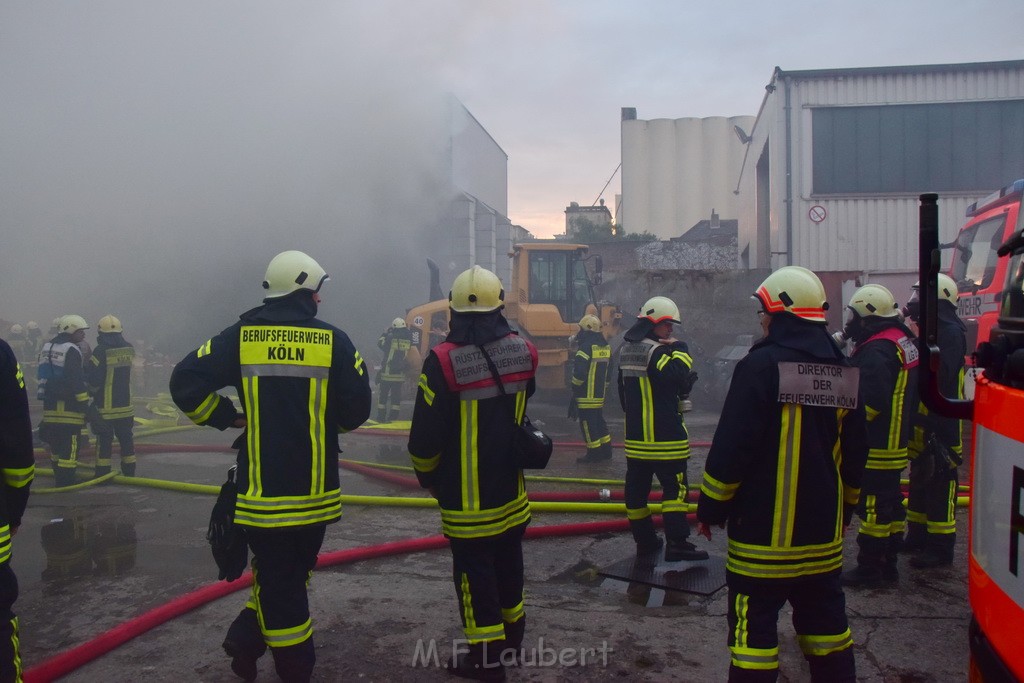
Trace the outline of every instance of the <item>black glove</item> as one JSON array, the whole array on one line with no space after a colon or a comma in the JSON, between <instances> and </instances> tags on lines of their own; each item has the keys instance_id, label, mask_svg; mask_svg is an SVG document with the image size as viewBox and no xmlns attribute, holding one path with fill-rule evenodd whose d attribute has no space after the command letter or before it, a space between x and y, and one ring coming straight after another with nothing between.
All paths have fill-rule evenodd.
<instances>
[{"instance_id":1,"label":"black glove","mask_svg":"<svg viewBox=\"0 0 1024 683\"><path fill-rule=\"evenodd\" d=\"M567 412L567 418L571 420L578 420L578 409L575 397L571 397L568 405Z\"/></svg>"}]
</instances>

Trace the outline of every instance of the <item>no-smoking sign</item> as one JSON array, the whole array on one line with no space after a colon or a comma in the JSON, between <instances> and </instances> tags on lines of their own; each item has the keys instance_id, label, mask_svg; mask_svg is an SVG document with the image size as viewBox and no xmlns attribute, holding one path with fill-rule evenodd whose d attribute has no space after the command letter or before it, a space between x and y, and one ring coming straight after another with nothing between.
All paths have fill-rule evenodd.
<instances>
[{"instance_id":1,"label":"no-smoking sign","mask_svg":"<svg viewBox=\"0 0 1024 683\"><path fill-rule=\"evenodd\" d=\"M813 205L808 212L808 217L815 223L819 224L824 221L827 216L826 209L820 205Z\"/></svg>"}]
</instances>

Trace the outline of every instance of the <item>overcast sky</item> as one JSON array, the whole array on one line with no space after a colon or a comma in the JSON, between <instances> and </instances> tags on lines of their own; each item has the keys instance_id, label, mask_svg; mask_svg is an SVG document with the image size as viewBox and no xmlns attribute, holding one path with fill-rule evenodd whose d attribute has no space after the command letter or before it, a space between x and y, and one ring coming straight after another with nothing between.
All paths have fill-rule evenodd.
<instances>
[{"instance_id":1,"label":"overcast sky","mask_svg":"<svg viewBox=\"0 0 1024 683\"><path fill-rule=\"evenodd\" d=\"M379 0L356 2L237 0L0 0L0 226L5 251L0 276L0 318L22 322L77 311L94 320L105 312L129 312L129 338L163 334L196 321L207 336L215 319L225 327L242 308L257 303L264 264L278 250L297 247L320 257L332 277L325 303L341 324L359 319L372 332L423 299L426 273L419 264L422 245L406 227L437 210L440 164L441 95L449 91L461 100L509 156L509 216L541 237L562 231L568 202L591 205L619 164L619 109L635 106L640 119L755 115L775 65L785 70L1023 59L1019 36L1024 23L1022 0L944 0L737 2L555 0ZM611 205L620 185L617 174L603 194ZM173 343L197 344L205 340L189 330Z\"/></svg>"}]
</instances>

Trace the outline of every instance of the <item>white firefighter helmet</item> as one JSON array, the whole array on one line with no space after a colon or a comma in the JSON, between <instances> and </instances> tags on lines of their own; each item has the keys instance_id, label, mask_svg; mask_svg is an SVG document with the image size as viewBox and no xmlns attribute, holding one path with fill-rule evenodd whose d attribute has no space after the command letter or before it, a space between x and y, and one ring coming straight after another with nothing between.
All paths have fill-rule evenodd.
<instances>
[{"instance_id":1,"label":"white firefighter helmet","mask_svg":"<svg viewBox=\"0 0 1024 683\"><path fill-rule=\"evenodd\" d=\"M117 317L108 314L108 315L102 317L98 322L98 331L104 333L120 333L124 331L121 322Z\"/></svg>"},{"instance_id":2,"label":"white firefighter helmet","mask_svg":"<svg viewBox=\"0 0 1024 683\"><path fill-rule=\"evenodd\" d=\"M322 284L330 278L322 267L311 257L300 251L291 250L279 253L268 263L265 278L261 285L267 292L264 298L269 299L283 297L301 289L318 292Z\"/></svg>"},{"instance_id":3,"label":"white firefighter helmet","mask_svg":"<svg viewBox=\"0 0 1024 683\"><path fill-rule=\"evenodd\" d=\"M31 331L35 331L39 329L38 324L34 321L29 321L27 324L27 330Z\"/></svg>"},{"instance_id":4,"label":"white firefighter helmet","mask_svg":"<svg viewBox=\"0 0 1024 683\"><path fill-rule=\"evenodd\" d=\"M959 292L956 284L951 277L943 273L937 273L937 295L939 300L945 300L956 306L959 299ZM919 290L920 282L918 281L913 286L913 290ZM911 298L916 300L918 298L915 291L915 295Z\"/></svg>"},{"instance_id":5,"label":"white firefighter helmet","mask_svg":"<svg viewBox=\"0 0 1024 683\"><path fill-rule=\"evenodd\" d=\"M496 274L478 265L474 266L460 274L453 283L449 296L450 308L454 311L462 313L477 313L490 312L501 309L504 305L504 290L499 279Z\"/></svg>"},{"instance_id":6,"label":"white firefighter helmet","mask_svg":"<svg viewBox=\"0 0 1024 683\"><path fill-rule=\"evenodd\" d=\"M856 290L849 301L848 308L862 318L870 317L891 318L899 316L899 308L890 290L880 284L867 284Z\"/></svg>"},{"instance_id":7,"label":"white firefighter helmet","mask_svg":"<svg viewBox=\"0 0 1024 683\"><path fill-rule=\"evenodd\" d=\"M680 313L676 304L669 298L662 296L655 296L646 301L640 309L637 318L645 318L656 324L666 321L670 321L677 324L680 323Z\"/></svg>"},{"instance_id":8,"label":"white firefighter helmet","mask_svg":"<svg viewBox=\"0 0 1024 683\"><path fill-rule=\"evenodd\" d=\"M68 314L59 319L58 326L58 332L71 334L79 330L89 329L89 326L83 317L73 314Z\"/></svg>"},{"instance_id":9,"label":"white firefighter helmet","mask_svg":"<svg viewBox=\"0 0 1024 683\"><path fill-rule=\"evenodd\" d=\"M587 314L582 317L579 322L579 326L582 330L592 332L601 332L601 321L595 315Z\"/></svg>"},{"instance_id":10,"label":"white firefighter helmet","mask_svg":"<svg viewBox=\"0 0 1024 683\"><path fill-rule=\"evenodd\" d=\"M14 323L10 328L10 333L17 335L23 334L23 328L20 324Z\"/></svg>"},{"instance_id":11,"label":"white firefighter helmet","mask_svg":"<svg viewBox=\"0 0 1024 683\"><path fill-rule=\"evenodd\" d=\"M404 319L397 316L393 321L391 325L392 328L398 329L402 328L406 328L407 326Z\"/></svg>"},{"instance_id":12,"label":"white firefighter helmet","mask_svg":"<svg viewBox=\"0 0 1024 683\"><path fill-rule=\"evenodd\" d=\"M808 269L798 266L784 266L769 275L756 290L754 297L760 302L766 314L789 313L801 319L822 324L826 323L825 312L828 308L825 289L817 275Z\"/></svg>"}]
</instances>

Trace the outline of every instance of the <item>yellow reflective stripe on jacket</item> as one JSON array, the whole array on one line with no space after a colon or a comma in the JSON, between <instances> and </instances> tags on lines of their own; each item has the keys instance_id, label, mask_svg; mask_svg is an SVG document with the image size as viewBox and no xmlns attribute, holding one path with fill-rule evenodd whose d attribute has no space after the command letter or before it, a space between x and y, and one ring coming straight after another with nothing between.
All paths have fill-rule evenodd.
<instances>
[{"instance_id":1,"label":"yellow reflective stripe on jacket","mask_svg":"<svg viewBox=\"0 0 1024 683\"><path fill-rule=\"evenodd\" d=\"M122 407L116 408L100 408L98 411L101 417L107 420L112 420L134 417L134 409L132 405Z\"/></svg>"},{"instance_id":2,"label":"yellow reflective stripe on jacket","mask_svg":"<svg viewBox=\"0 0 1024 683\"><path fill-rule=\"evenodd\" d=\"M319 523L337 520L341 515L341 494L339 488L317 496L296 496L262 497L239 493L235 509L235 522L241 525L264 527L277 527Z\"/></svg>"},{"instance_id":3,"label":"yellow reflective stripe on jacket","mask_svg":"<svg viewBox=\"0 0 1024 683\"><path fill-rule=\"evenodd\" d=\"M3 481L6 485L15 488L22 488L34 480L35 466L31 464L29 467L21 468L2 468Z\"/></svg>"},{"instance_id":4,"label":"yellow reflective stripe on jacket","mask_svg":"<svg viewBox=\"0 0 1024 683\"><path fill-rule=\"evenodd\" d=\"M12 538L9 524L3 524L0 528L0 565L10 560L12 552Z\"/></svg>"},{"instance_id":5,"label":"yellow reflective stripe on jacket","mask_svg":"<svg viewBox=\"0 0 1024 683\"><path fill-rule=\"evenodd\" d=\"M904 447L895 449L869 449L866 468L873 470L901 470L907 466L908 458L908 449Z\"/></svg>"},{"instance_id":6,"label":"yellow reflective stripe on jacket","mask_svg":"<svg viewBox=\"0 0 1024 683\"><path fill-rule=\"evenodd\" d=\"M434 471L438 466L440 462L440 453L430 458L419 458L415 456L411 456L414 469L419 472L428 473Z\"/></svg>"},{"instance_id":7,"label":"yellow reflective stripe on jacket","mask_svg":"<svg viewBox=\"0 0 1024 683\"><path fill-rule=\"evenodd\" d=\"M731 500L740 486L740 482L727 484L716 479L705 471L701 488L701 492L716 500L723 501Z\"/></svg>"},{"instance_id":8,"label":"yellow reflective stripe on jacket","mask_svg":"<svg viewBox=\"0 0 1024 683\"><path fill-rule=\"evenodd\" d=\"M262 493L262 479L260 471L260 442L259 438L260 426L260 417L257 409L259 384L258 377L242 377L242 383L243 387L242 398L244 402L247 419L246 428L248 478L245 490L257 496Z\"/></svg>"},{"instance_id":9,"label":"yellow reflective stripe on jacket","mask_svg":"<svg viewBox=\"0 0 1024 683\"><path fill-rule=\"evenodd\" d=\"M461 504L464 511L478 511L480 506L479 475L477 452L477 445L478 429L477 425L478 411L478 402L474 400L460 401L460 428L460 458Z\"/></svg>"},{"instance_id":10,"label":"yellow reflective stripe on jacket","mask_svg":"<svg viewBox=\"0 0 1024 683\"><path fill-rule=\"evenodd\" d=\"M192 411L186 413L186 416L194 423L201 426L207 422L219 404L221 397L216 393L210 393L207 397L201 404Z\"/></svg>"},{"instance_id":11,"label":"yellow reflective stripe on jacket","mask_svg":"<svg viewBox=\"0 0 1024 683\"><path fill-rule=\"evenodd\" d=\"M646 460L687 459L690 454L689 440L652 442L626 439L624 443L625 450L627 457Z\"/></svg>"},{"instance_id":12,"label":"yellow reflective stripe on jacket","mask_svg":"<svg viewBox=\"0 0 1024 683\"><path fill-rule=\"evenodd\" d=\"M492 536L529 521L530 517L529 503L525 490L522 490L517 498L498 508L473 510L455 510L441 509L442 528L445 535L454 538L471 538Z\"/></svg>"},{"instance_id":13,"label":"yellow reflective stripe on jacket","mask_svg":"<svg viewBox=\"0 0 1024 683\"><path fill-rule=\"evenodd\" d=\"M783 404L781 426L778 448L778 460L775 487L775 501L771 537L772 546L788 546L792 543L796 512L797 485L800 466L800 446L802 426L802 406L798 404Z\"/></svg>"},{"instance_id":14,"label":"yellow reflective stripe on jacket","mask_svg":"<svg viewBox=\"0 0 1024 683\"><path fill-rule=\"evenodd\" d=\"M424 399L428 406L432 406L435 398L435 393L429 386L427 378L425 374L421 374L418 383L418 387L422 392Z\"/></svg>"}]
</instances>

